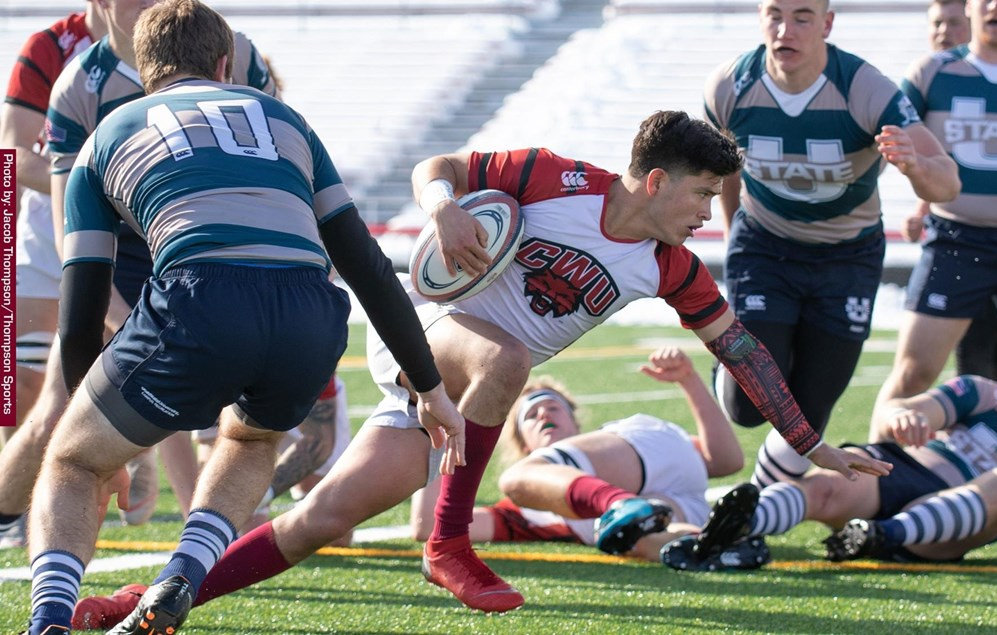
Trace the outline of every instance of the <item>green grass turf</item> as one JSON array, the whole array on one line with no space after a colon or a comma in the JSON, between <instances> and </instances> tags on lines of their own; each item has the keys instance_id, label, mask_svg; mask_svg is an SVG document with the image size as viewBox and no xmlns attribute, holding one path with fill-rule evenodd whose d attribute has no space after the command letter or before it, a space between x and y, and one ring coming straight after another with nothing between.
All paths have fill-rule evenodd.
<instances>
[{"instance_id":1,"label":"green grass turf","mask_svg":"<svg viewBox=\"0 0 997 635\"><path fill-rule=\"evenodd\" d=\"M769 540L775 561L795 561L799 565L747 573L683 574L650 563L626 562L620 564L492 560L493 567L525 593L527 606L509 615L489 616L463 609L450 595L422 581L417 558L404 554L419 547L406 539L369 546L400 550L400 557L315 556L285 574L194 610L183 633L594 633L694 632L793 633L997 633L997 606L994 602L997 552L993 547L975 551L956 572L890 572L808 568L808 563L821 563L820 540L828 531L812 522ZM696 338L678 329L604 326L583 337L562 356L539 367L534 374L551 374L566 384L581 401L585 429L593 429L604 421L644 411L694 429L680 393L635 372L648 353L665 341L680 343L692 356L700 373L708 378L711 358ZM893 332L876 332L868 344L852 384L837 406L828 433L829 442L865 441L871 403L892 361ZM176 504L164 481L154 522L142 527L105 526L102 539L175 541L181 527ZM379 394L358 362L363 353L362 327L355 327L341 374L348 386L354 429L361 423L363 407L375 405ZM28 611L28 582L0 582L0 633L16 632L25 622ZM86 575L82 594L107 593L126 582L151 580L156 568ZM482 552L593 554L593 549L575 545L529 543L482 546ZM713 484L745 481L767 427L736 430L745 450L748 468ZM478 497L480 503L494 502L499 496L495 483L502 466L497 456L489 467ZM407 503L364 523L371 526L407 523ZM23 549L0 551L0 567L24 566L28 561ZM97 557L122 554L102 549Z\"/></svg>"}]
</instances>

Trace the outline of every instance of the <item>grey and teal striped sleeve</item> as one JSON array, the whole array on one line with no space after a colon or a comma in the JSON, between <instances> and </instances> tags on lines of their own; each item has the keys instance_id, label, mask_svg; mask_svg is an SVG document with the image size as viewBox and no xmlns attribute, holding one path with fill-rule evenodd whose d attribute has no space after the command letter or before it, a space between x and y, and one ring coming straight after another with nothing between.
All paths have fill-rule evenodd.
<instances>
[{"instance_id":1,"label":"grey and teal striped sleeve","mask_svg":"<svg viewBox=\"0 0 997 635\"><path fill-rule=\"evenodd\" d=\"M91 136L85 143L68 178L65 199L65 230L63 267L80 262L98 262L114 264L117 236L120 225L120 218L104 192L103 181L93 164L93 137Z\"/></svg>"}]
</instances>

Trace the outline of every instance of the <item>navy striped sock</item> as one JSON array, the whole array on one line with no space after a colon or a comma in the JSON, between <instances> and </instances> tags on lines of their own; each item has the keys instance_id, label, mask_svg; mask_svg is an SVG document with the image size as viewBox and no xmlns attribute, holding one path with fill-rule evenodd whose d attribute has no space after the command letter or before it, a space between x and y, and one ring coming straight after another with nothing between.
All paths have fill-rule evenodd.
<instances>
[{"instance_id":1,"label":"navy striped sock","mask_svg":"<svg viewBox=\"0 0 997 635\"><path fill-rule=\"evenodd\" d=\"M888 541L893 544L904 545L944 542L965 538L982 530L986 523L986 507L981 497L973 490L960 488L934 496L880 523L880 527Z\"/></svg>"},{"instance_id":2,"label":"navy striped sock","mask_svg":"<svg viewBox=\"0 0 997 635\"><path fill-rule=\"evenodd\" d=\"M195 590L199 589L209 571L222 555L237 533L235 528L227 518L212 510L202 508L191 511L180 537L180 541L170 560L153 583L155 584L175 575L181 576L188 580Z\"/></svg>"},{"instance_id":3,"label":"navy striped sock","mask_svg":"<svg viewBox=\"0 0 997 635\"><path fill-rule=\"evenodd\" d=\"M32 582L31 595L31 618L28 633L32 635L41 634L49 625L70 626L70 621L75 604L78 598L80 583L85 567L84 563L71 553L57 550L41 552L32 560L31 567Z\"/></svg>"}]
</instances>

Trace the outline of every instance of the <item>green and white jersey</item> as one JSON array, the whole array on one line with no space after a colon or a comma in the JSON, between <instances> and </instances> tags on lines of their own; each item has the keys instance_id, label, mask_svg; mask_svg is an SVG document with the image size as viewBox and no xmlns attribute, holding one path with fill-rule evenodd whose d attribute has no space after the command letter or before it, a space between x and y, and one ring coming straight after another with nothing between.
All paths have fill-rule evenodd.
<instances>
[{"instance_id":1,"label":"green and white jersey","mask_svg":"<svg viewBox=\"0 0 997 635\"><path fill-rule=\"evenodd\" d=\"M104 37L70 62L58 77L51 93L46 122L46 136L49 146L54 173L67 173L88 136L105 117L118 106L142 97L145 93L137 70L120 60L112 50L108 38ZM233 83L253 87L271 95L276 94L276 86L267 66L251 41L244 34L236 32L234 40Z\"/></svg>"},{"instance_id":2,"label":"green and white jersey","mask_svg":"<svg viewBox=\"0 0 997 635\"><path fill-rule=\"evenodd\" d=\"M907 126L920 121L916 112L897 86L864 60L827 44L827 66L814 84L800 94L789 94L779 89L765 71L765 46L761 46L718 68L707 82L705 93L706 116L718 127L732 130L745 157L740 201L747 214L768 231L780 237L806 243L833 244L855 240L881 229L881 208L876 183L884 165L873 138L884 125Z\"/></svg>"},{"instance_id":3,"label":"green and white jersey","mask_svg":"<svg viewBox=\"0 0 997 635\"><path fill-rule=\"evenodd\" d=\"M352 201L324 147L300 115L276 99L254 89L193 78L176 83L156 93L121 106L108 115L86 141L69 176L66 197L65 265L86 261L113 263L121 219L148 241L155 275L180 264L200 262L264 265L313 266L328 270L330 265L317 227L352 206Z\"/></svg>"},{"instance_id":4,"label":"green and white jersey","mask_svg":"<svg viewBox=\"0 0 997 635\"><path fill-rule=\"evenodd\" d=\"M910 99L927 126L958 165L962 188L960 195L952 202L931 204L932 213L957 222L984 227L997 227L997 65L984 62L969 51L968 46L962 46L926 57L912 64L902 84L902 89Z\"/></svg>"}]
</instances>

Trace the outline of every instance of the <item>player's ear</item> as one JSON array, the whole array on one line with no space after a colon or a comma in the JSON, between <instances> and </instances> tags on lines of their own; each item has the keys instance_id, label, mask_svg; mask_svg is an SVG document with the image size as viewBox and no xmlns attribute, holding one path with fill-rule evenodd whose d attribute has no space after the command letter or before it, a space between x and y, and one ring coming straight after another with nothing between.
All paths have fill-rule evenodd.
<instances>
[{"instance_id":1,"label":"player's ear","mask_svg":"<svg viewBox=\"0 0 997 635\"><path fill-rule=\"evenodd\" d=\"M645 185L646 191L649 196L655 196L662 187L667 187L670 178L667 172L660 168L653 168L648 174L645 179Z\"/></svg>"},{"instance_id":2,"label":"player's ear","mask_svg":"<svg viewBox=\"0 0 997 635\"><path fill-rule=\"evenodd\" d=\"M831 32L833 24L835 13L832 11L827 11L824 19L823 38L828 38Z\"/></svg>"},{"instance_id":3,"label":"player's ear","mask_svg":"<svg viewBox=\"0 0 997 635\"><path fill-rule=\"evenodd\" d=\"M227 83L231 83L231 78L228 72L228 56L226 53L217 61L214 76L212 79L219 82Z\"/></svg>"}]
</instances>

